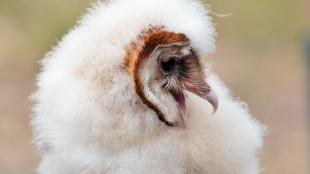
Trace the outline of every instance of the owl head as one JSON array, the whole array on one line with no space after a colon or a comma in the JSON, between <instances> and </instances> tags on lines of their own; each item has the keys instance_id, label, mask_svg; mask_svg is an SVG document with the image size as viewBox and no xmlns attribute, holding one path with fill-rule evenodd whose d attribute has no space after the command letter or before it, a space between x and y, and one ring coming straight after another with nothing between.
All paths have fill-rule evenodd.
<instances>
[{"instance_id":1,"label":"owl head","mask_svg":"<svg viewBox=\"0 0 310 174\"><path fill-rule=\"evenodd\" d=\"M103 93L95 93L105 103L99 106L108 108L115 115L139 115L144 119L151 115L160 123L169 126L185 126L190 115L187 110L187 92L193 93L206 100L215 112L218 106L218 102L215 92L207 81L208 75L205 71L203 58L214 49L214 28L205 6L202 2L194 0L116 0L105 3L101 3L91 10L83 19L80 26L66 37L62 44L63 48L70 46L74 55L68 56L83 73L89 81L101 83L95 88ZM110 119L115 120L115 116Z\"/></svg>"}]
</instances>

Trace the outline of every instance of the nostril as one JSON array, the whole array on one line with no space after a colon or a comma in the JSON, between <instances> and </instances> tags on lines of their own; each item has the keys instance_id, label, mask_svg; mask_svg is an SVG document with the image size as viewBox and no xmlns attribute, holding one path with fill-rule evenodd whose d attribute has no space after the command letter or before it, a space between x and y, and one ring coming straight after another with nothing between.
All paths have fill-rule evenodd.
<instances>
[{"instance_id":1,"label":"nostril","mask_svg":"<svg viewBox=\"0 0 310 174\"><path fill-rule=\"evenodd\" d=\"M162 61L161 63L161 67L164 71L164 72L168 73L172 71L174 69L176 62L175 58L171 58L167 61Z\"/></svg>"}]
</instances>

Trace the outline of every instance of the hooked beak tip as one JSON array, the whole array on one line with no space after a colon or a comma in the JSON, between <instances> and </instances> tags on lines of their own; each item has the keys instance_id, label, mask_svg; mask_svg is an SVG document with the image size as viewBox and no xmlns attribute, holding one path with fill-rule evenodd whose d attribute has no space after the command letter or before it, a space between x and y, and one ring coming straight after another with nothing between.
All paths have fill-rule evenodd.
<instances>
[{"instance_id":1,"label":"hooked beak tip","mask_svg":"<svg viewBox=\"0 0 310 174\"><path fill-rule=\"evenodd\" d=\"M206 97L207 101L209 101L213 108L213 112L212 114L213 116L216 112L218 108L218 98L214 90L211 88L209 92Z\"/></svg>"}]
</instances>

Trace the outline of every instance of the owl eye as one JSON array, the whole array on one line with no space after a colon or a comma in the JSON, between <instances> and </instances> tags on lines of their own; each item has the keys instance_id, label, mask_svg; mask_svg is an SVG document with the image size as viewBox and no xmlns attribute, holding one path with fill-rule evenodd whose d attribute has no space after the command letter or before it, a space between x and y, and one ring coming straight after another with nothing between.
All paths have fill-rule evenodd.
<instances>
[{"instance_id":1,"label":"owl eye","mask_svg":"<svg viewBox=\"0 0 310 174\"><path fill-rule=\"evenodd\" d=\"M175 68L176 64L176 58L174 57L169 58L167 61L163 61L161 62L161 66L162 70L166 73L169 73Z\"/></svg>"}]
</instances>

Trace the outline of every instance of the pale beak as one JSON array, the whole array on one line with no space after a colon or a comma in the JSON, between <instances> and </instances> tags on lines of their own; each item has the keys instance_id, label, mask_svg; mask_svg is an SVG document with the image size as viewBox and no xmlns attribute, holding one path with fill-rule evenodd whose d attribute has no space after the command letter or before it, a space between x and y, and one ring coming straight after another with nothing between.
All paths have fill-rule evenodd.
<instances>
[{"instance_id":1,"label":"pale beak","mask_svg":"<svg viewBox=\"0 0 310 174\"><path fill-rule=\"evenodd\" d=\"M188 84L184 85L184 87L183 88L188 91L195 94L200 97L206 100L212 105L213 109L213 114L217 111L218 107L218 98L216 94L212 88L205 82L202 82L197 85ZM171 90L171 92L174 98L177 102L177 106L179 110L180 123L179 121L179 123L181 127L186 127L186 125L188 117L186 108L185 97L182 91L175 91Z\"/></svg>"},{"instance_id":2,"label":"pale beak","mask_svg":"<svg viewBox=\"0 0 310 174\"><path fill-rule=\"evenodd\" d=\"M192 93L193 93L202 98L206 100L212 105L213 109L213 114L217 111L218 107L218 98L215 92L206 82L202 81L196 85L189 84L185 85L185 89Z\"/></svg>"}]
</instances>

